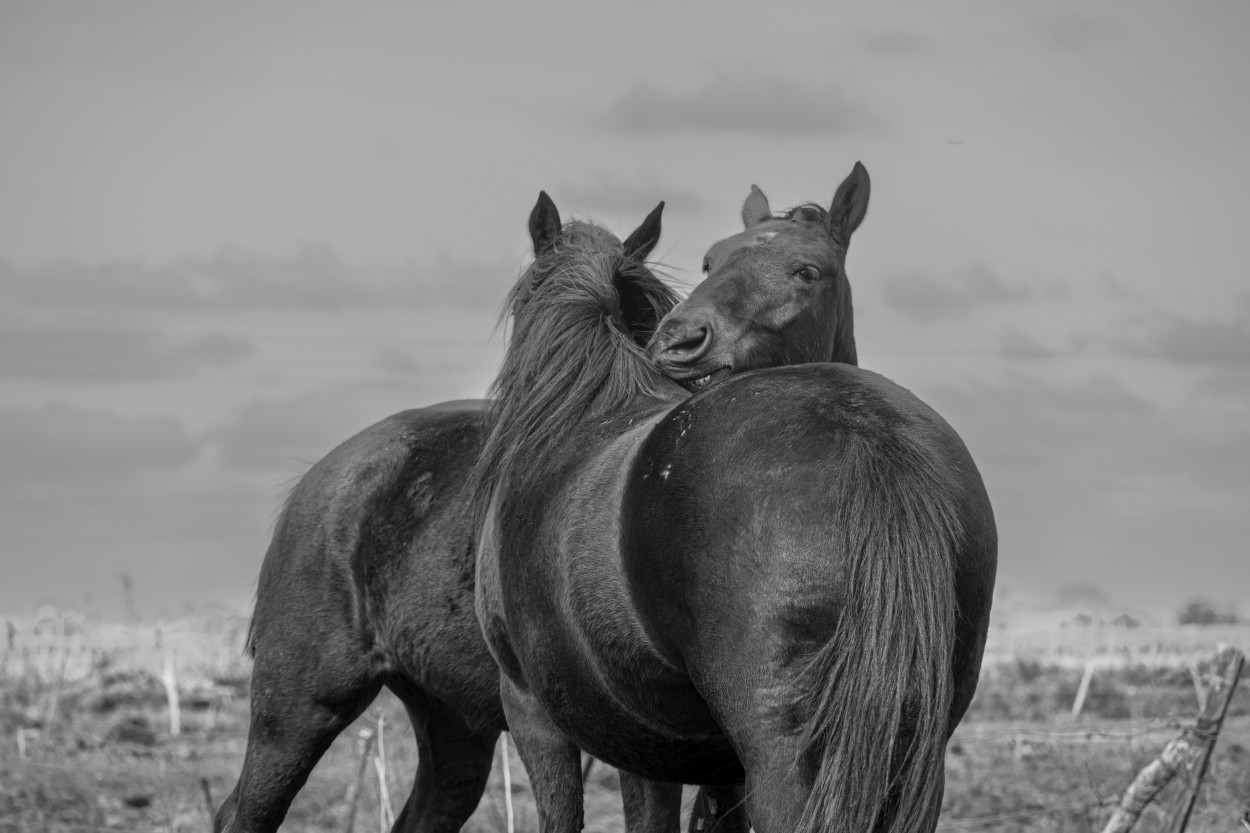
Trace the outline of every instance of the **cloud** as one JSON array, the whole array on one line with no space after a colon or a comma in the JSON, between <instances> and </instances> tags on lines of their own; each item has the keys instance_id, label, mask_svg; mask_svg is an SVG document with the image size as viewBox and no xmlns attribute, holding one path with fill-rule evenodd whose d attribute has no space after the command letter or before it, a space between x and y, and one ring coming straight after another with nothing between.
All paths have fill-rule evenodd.
<instances>
[{"instance_id":1,"label":"cloud","mask_svg":"<svg viewBox=\"0 0 1250 833\"><path fill-rule=\"evenodd\" d=\"M1245 538L1244 512L1239 508L1250 499L1250 439L1238 419L1211 419L1198 426L1151 403L1110 376L1060 382L1016 372L995 382L978 381L930 388L924 396L964 438L984 478L993 504L1001 540L1001 579L1044 595L1077 578L1115 590L1116 599L1170 598L1185 581L1213 584L1224 579L1207 576L1221 556L1216 548ZM1187 553L1178 563L1175 553Z\"/></svg>"},{"instance_id":2,"label":"cloud","mask_svg":"<svg viewBox=\"0 0 1250 833\"><path fill-rule=\"evenodd\" d=\"M250 352L250 343L233 336L210 334L179 342L152 330L93 325L81 326L57 325L11 325L0 327L0 377L70 381L116 382L121 381L149 381L184 376L210 365L221 365Z\"/></svg>"},{"instance_id":3,"label":"cloud","mask_svg":"<svg viewBox=\"0 0 1250 833\"><path fill-rule=\"evenodd\" d=\"M0 299L37 308L144 311L197 311L254 309L336 311L352 308L420 307L444 305L495 306L515 275L517 265L473 263L444 257L422 268L409 264L392 268L368 268L348 265L326 248L306 247L286 256L274 256L238 248L223 248L208 257L188 257L157 265L138 260L114 260L96 264L62 261L22 270L0 261Z\"/></svg>"},{"instance_id":4,"label":"cloud","mask_svg":"<svg viewBox=\"0 0 1250 833\"><path fill-rule=\"evenodd\" d=\"M1150 463L1144 455L1155 442L1150 435L1158 429L1156 407L1111 377L1098 377L1063 384L1023 374L1014 374L998 382L969 382L959 386L941 386L933 390L932 400L968 440L973 449L997 457L1003 468L1019 470L1020 464L1039 464L1047 468L1058 461L1106 459L1115 465L1098 476L1119 470L1126 462L1131 468Z\"/></svg>"},{"instance_id":5,"label":"cloud","mask_svg":"<svg viewBox=\"0 0 1250 833\"><path fill-rule=\"evenodd\" d=\"M1132 355L1162 359L1181 364L1217 369L1250 369L1250 304L1233 320L1208 319L1202 320L1169 314L1154 333L1139 343L1123 343L1123 347Z\"/></svg>"},{"instance_id":6,"label":"cloud","mask_svg":"<svg viewBox=\"0 0 1250 833\"><path fill-rule=\"evenodd\" d=\"M3 482L10 491L35 485L88 481L107 481L111 483L143 473L177 470L190 463L200 452L202 442L188 434L182 423L172 417L149 417L129 418L106 412L86 410L62 404L51 404L39 409L16 408L0 411L0 459L4 460Z\"/></svg>"},{"instance_id":7,"label":"cloud","mask_svg":"<svg viewBox=\"0 0 1250 833\"><path fill-rule=\"evenodd\" d=\"M662 199L665 203L665 214L697 212L705 206L704 200L692 191L662 184L649 172L626 178L599 171L593 174L591 180L566 186L561 189L561 199L594 214L609 214L625 216L636 216L639 223Z\"/></svg>"},{"instance_id":8,"label":"cloud","mask_svg":"<svg viewBox=\"0 0 1250 833\"><path fill-rule=\"evenodd\" d=\"M1014 360L1027 361L1039 361L1053 358L1060 355L1059 351L1051 349L1029 336L1010 326L1000 335L1000 346L1003 357Z\"/></svg>"},{"instance_id":9,"label":"cloud","mask_svg":"<svg viewBox=\"0 0 1250 833\"><path fill-rule=\"evenodd\" d=\"M884 57L907 57L926 53L932 50L933 43L916 29L901 27L886 27L859 32L855 38L857 43L867 53Z\"/></svg>"},{"instance_id":10,"label":"cloud","mask_svg":"<svg viewBox=\"0 0 1250 833\"><path fill-rule=\"evenodd\" d=\"M413 399L407 390L393 379L344 383L282 399L259 399L249 402L207 436L220 446L221 464L228 469L299 474L343 441L390 414L412 406Z\"/></svg>"},{"instance_id":11,"label":"cloud","mask_svg":"<svg viewBox=\"0 0 1250 833\"><path fill-rule=\"evenodd\" d=\"M1054 49L1067 52L1083 52L1102 44L1118 36L1119 32L1116 27L1106 20L1074 11L1061 11L1049 13L1034 19L1032 28L1044 44Z\"/></svg>"},{"instance_id":12,"label":"cloud","mask_svg":"<svg viewBox=\"0 0 1250 833\"><path fill-rule=\"evenodd\" d=\"M940 319L964 317L979 308L1031 300L1043 293L1025 284L1009 282L981 263L974 263L964 269L941 276L921 270L896 273L884 276L881 281L882 292L887 303L920 321L932 321ZM1045 294L1052 295L1058 290L1050 288Z\"/></svg>"},{"instance_id":13,"label":"cloud","mask_svg":"<svg viewBox=\"0 0 1250 833\"><path fill-rule=\"evenodd\" d=\"M596 120L599 126L615 131L652 136L695 133L733 134L768 137L833 136L878 132L886 127L884 118L834 85L814 87L798 81L755 75L730 78L720 74L699 89L686 92L676 91L645 81L639 82L616 98Z\"/></svg>"},{"instance_id":14,"label":"cloud","mask_svg":"<svg viewBox=\"0 0 1250 833\"><path fill-rule=\"evenodd\" d=\"M1073 382L1058 382L1016 372L998 383L968 382L958 386L938 386L927 397L965 438L979 464L1013 489L1067 492L1084 500L1115 499L1142 491L1169 502L1250 497L1250 434L1244 429L1244 408L1187 408L1181 415L1157 406L1111 377L1095 377Z\"/></svg>"},{"instance_id":15,"label":"cloud","mask_svg":"<svg viewBox=\"0 0 1250 833\"><path fill-rule=\"evenodd\" d=\"M374 365L383 373L400 377L413 377L427 369L428 364L419 360L410 352L402 350L396 347L386 347L378 351Z\"/></svg>"}]
</instances>

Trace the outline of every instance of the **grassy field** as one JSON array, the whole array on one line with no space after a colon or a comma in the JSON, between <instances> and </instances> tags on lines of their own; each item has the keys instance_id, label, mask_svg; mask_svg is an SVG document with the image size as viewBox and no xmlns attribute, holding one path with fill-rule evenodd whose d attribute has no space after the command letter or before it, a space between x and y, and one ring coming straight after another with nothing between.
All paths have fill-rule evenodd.
<instances>
[{"instance_id":1,"label":"grassy field","mask_svg":"<svg viewBox=\"0 0 1250 833\"><path fill-rule=\"evenodd\" d=\"M229 618L185 621L162 627L107 627L63 619L13 625L0 662L0 831L188 831L209 829L209 803L224 799L239 771L246 737L248 667L241 650L246 622ZM943 830L1100 830L1120 792L1198 710L1198 685L1207 680L1216 649L1228 645L1250 650L1250 627L1131 629L1092 626L1031 632L997 629L992 633L977 698L949 746ZM329 750L290 812L287 830L344 831L360 764L363 731L382 731L385 781L380 777L376 744L357 798L356 832L380 830L387 802L397 812L408 794L417 754L405 712L386 694ZM1249 681L1238 689L1190 830L1233 830L1250 799L1250 685ZM592 775L587 794L587 829L594 831L622 830L616 773L601 765ZM497 760L490 786L468 830L504 831L503 773ZM513 750L511 772L517 831L536 831L537 822L523 769ZM1138 823L1141 830L1162 829L1182 789L1173 783ZM1080 719L1070 715L1081 675L1092 659L1095 671ZM182 734L170 735L167 675L178 692Z\"/></svg>"}]
</instances>

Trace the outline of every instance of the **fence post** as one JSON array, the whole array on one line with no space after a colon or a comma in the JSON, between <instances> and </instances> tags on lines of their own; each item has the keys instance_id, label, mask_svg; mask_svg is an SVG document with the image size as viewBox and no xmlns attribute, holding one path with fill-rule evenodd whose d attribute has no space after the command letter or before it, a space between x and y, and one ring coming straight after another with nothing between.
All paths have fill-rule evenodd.
<instances>
[{"instance_id":1,"label":"fence post","mask_svg":"<svg viewBox=\"0 0 1250 833\"><path fill-rule=\"evenodd\" d=\"M181 725L180 701L174 655L172 649L166 648L164 652L164 666L162 679L168 703L170 736L175 737L181 736Z\"/></svg>"},{"instance_id":2,"label":"fence post","mask_svg":"<svg viewBox=\"0 0 1250 833\"><path fill-rule=\"evenodd\" d=\"M1074 719L1079 718L1091 684L1095 669L1096 663L1096 659L1091 657L1087 661L1075 698L1072 708L1071 714Z\"/></svg>"},{"instance_id":3,"label":"fence post","mask_svg":"<svg viewBox=\"0 0 1250 833\"><path fill-rule=\"evenodd\" d=\"M1171 833L1183 833L1198 792L1210 755L1241 672L1244 657L1235 649L1228 652L1224 670L1219 680L1208 694L1205 707L1194 726L1185 729L1180 736L1169 742L1156 759L1143 768L1122 795L1120 803L1103 829L1103 833L1128 833L1144 809L1178 772L1185 771L1195 774L1184 811L1174 818Z\"/></svg>"},{"instance_id":4,"label":"fence post","mask_svg":"<svg viewBox=\"0 0 1250 833\"><path fill-rule=\"evenodd\" d=\"M500 734L501 750L501 766L503 778L506 825L507 833L514 833L514 813L512 797L510 764L508 748L508 732Z\"/></svg>"},{"instance_id":5,"label":"fence post","mask_svg":"<svg viewBox=\"0 0 1250 833\"><path fill-rule=\"evenodd\" d=\"M356 781L351 790L350 794L348 815L345 829L346 833L353 833L354 825L361 792L370 759L370 753L374 740L374 732L368 729L362 729L359 734L360 746L360 756L357 773Z\"/></svg>"},{"instance_id":6,"label":"fence post","mask_svg":"<svg viewBox=\"0 0 1250 833\"><path fill-rule=\"evenodd\" d=\"M375 764L379 781L379 820L381 833L388 833L394 821L393 809L390 802L387 778L387 765L384 742L384 711L379 707L377 722L377 744Z\"/></svg>"},{"instance_id":7,"label":"fence post","mask_svg":"<svg viewBox=\"0 0 1250 833\"><path fill-rule=\"evenodd\" d=\"M1197 763L1192 769L1194 777L1183 809L1172 822L1171 833L1183 833L1186 827L1208 768L1209 761L1242 670L1244 658L1240 652L1234 649L1229 651L1221 677L1208 689L1206 706L1196 722L1195 733L1201 738L1202 746Z\"/></svg>"}]
</instances>

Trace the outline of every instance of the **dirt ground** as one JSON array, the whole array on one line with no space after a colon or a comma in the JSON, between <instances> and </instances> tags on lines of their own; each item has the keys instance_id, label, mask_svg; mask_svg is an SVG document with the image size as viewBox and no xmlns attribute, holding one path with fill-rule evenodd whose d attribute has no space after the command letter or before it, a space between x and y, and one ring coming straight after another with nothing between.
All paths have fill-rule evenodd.
<instances>
[{"instance_id":1,"label":"dirt ground","mask_svg":"<svg viewBox=\"0 0 1250 833\"><path fill-rule=\"evenodd\" d=\"M0 694L0 831L201 831L210 829L210 806L225 798L238 774L245 746L248 707L244 681L226 696L184 698L181 737L170 736L163 689L155 678L139 678L130 684L63 697L49 716L46 699L9 681ZM987 666L974 705L949 745L942 830L1026 831L1100 831L1122 789L1198 711L1195 687L1186 667L1130 667L1095 675L1080 719L1069 714L1081 674L1080 666L1048 666L1030 659ZM284 829L345 832L360 764L363 731L377 732L382 717L385 797L374 745L356 803L355 831L381 830L387 802L396 813L407 796L416 762L415 745L404 710L387 694L335 742L292 807ZM1236 830L1250 796L1250 684L1243 682L1234 701L1189 830ZM615 771L599 765L590 779L585 805L588 831L623 830ZM498 760L487 793L466 829L474 833L506 830L503 776ZM516 831L536 831L537 820L523 769L513 749L510 760ZM1179 779L1145 812L1138 830L1163 830L1184 791Z\"/></svg>"}]
</instances>

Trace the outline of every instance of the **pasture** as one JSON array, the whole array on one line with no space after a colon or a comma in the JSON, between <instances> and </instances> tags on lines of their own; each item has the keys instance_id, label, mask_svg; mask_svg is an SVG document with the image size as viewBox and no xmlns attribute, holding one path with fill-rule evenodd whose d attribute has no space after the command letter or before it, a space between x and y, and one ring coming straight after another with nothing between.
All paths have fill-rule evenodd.
<instances>
[{"instance_id":1,"label":"pasture","mask_svg":"<svg viewBox=\"0 0 1250 833\"><path fill-rule=\"evenodd\" d=\"M247 621L240 617L196 617L154 625L102 625L59 616L37 622L10 620L0 663L0 831L199 831L210 827L206 793L220 803L238 775L247 732L249 664L242 651ZM1198 711L1198 688L1220 646L1250 647L1250 626L1127 628L1096 623L1030 631L999 627L992 629L976 698L949 746L942 830L1022 830L1095 831L1102 828L1121 790ZM397 811L409 789L416 753L405 711L386 692L365 715L336 741L291 809L287 829L344 832L354 802L356 831L380 830L388 803ZM1233 699L1190 830L1233 830L1250 800L1250 686L1242 684ZM616 774L600 765L589 776L586 807L587 830L622 830ZM503 779L498 756L489 788L467 830L504 831ZM510 757L516 830L538 829L524 772L514 751ZM1163 829L1182 787L1174 782L1146 812L1137 829ZM1082 675L1092 659L1094 670L1080 718L1070 715ZM169 696L178 692L180 734L171 735ZM374 734L362 767L363 733Z\"/></svg>"}]
</instances>

